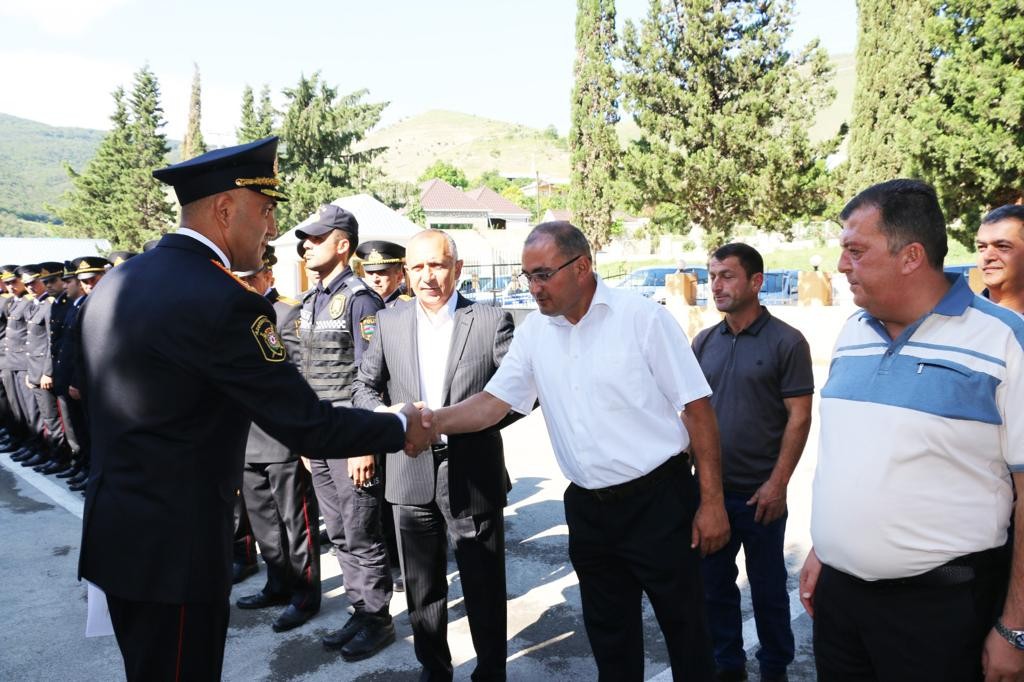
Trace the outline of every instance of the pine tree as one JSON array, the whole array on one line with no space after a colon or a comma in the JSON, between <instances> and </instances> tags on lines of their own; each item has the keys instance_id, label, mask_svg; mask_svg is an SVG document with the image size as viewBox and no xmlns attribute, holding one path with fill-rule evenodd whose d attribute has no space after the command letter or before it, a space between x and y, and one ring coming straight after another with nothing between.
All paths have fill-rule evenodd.
<instances>
[{"instance_id":1,"label":"pine tree","mask_svg":"<svg viewBox=\"0 0 1024 682\"><path fill-rule=\"evenodd\" d=\"M616 41L614 0L578 0L576 24L576 59L574 69L575 82L572 99L572 122L569 137L572 167L569 203L576 224L586 235L596 251L607 243L612 229L613 190L621 152L614 125L619 121L618 106L618 78L612 63Z\"/></svg>"},{"instance_id":2,"label":"pine tree","mask_svg":"<svg viewBox=\"0 0 1024 682\"><path fill-rule=\"evenodd\" d=\"M927 23L927 38L931 48L930 92L918 101L908 135L918 174L934 184L950 224L950 234L964 245L972 246L981 217L991 208L1024 200L1024 40L1024 13L1018 0L948 0Z\"/></svg>"},{"instance_id":3,"label":"pine tree","mask_svg":"<svg viewBox=\"0 0 1024 682\"><path fill-rule=\"evenodd\" d=\"M50 208L64 223L58 230L63 236L102 239L109 238L115 233L114 216L122 199L125 180L125 165L130 155L131 139L129 114L123 88L119 86L113 93L115 111L111 116L112 128L102 140L94 157L79 173L68 164L64 165L73 186L65 194L60 205Z\"/></svg>"},{"instance_id":4,"label":"pine tree","mask_svg":"<svg viewBox=\"0 0 1024 682\"><path fill-rule=\"evenodd\" d=\"M200 77L198 65L194 63L194 72L190 97L188 124L182 145L181 156L182 160L190 159L208 152L201 130L201 94Z\"/></svg>"},{"instance_id":5,"label":"pine tree","mask_svg":"<svg viewBox=\"0 0 1024 682\"><path fill-rule=\"evenodd\" d=\"M252 88L246 85L243 91L241 110L241 125L236 131L237 142L241 144L257 140L271 135L274 125L274 118L275 112L271 103L269 86L264 85L260 94L260 105L257 111Z\"/></svg>"},{"instance_id":6,"label":"pine tree","mask_svg":"<svg viewBox=\"0 0 1024 682\"><path fill-rule=\"evenodd\" d=\"M365 103L361 101L369 92L361 90L339 97L338 91L320 80L320 75L318 71L308 78L301 76L296 87L283 90L287 103L280 128L279 167L290 200L278 206L278 220L283 229L289 229L304 219L319 205L349 194L371 190L384 174L371 162L387 148L382 147L354 150L355 146L379 120L386 103Z\"/></svg>"},{"instance_id":7,"label":"pine tree","mask_svg":"<svg viewBox=\"0 0 1024 682\"><path fill-rule=\"evenodd\" d=\"M849 145L849 158L844 195L848 198L870 185L911 174L913 164L908 136L911 109L928 90L929 43L922 28L931 12L932 0L858 0L858 32L856 85Z\"/></svg>"},{"instance_id":8,"label":"pine tree","mask_svg":"<svg viewBox=\"0 0 1024 682\"><path fill-rule=\"evenodd\" d=\"M791 234L794 222L819 213L825 206L830 190L824 159L839 143L838 137L818 145L810 144L807 132L815 112L835 96L826 83L831 70L825 51L813 42L794 57L784 47L790 33L793 0L768 3L757 0L651 0L649 14L639 28L627 21L623 42L624 73L622 79L625 101L641 130L641 138L630 146L623 161L637 201L653 208L655 228L684 232L697 225L705 230L705 246L712 248L727 240L735 225L745 223L764 230Z\"/></svg>"}]
</instances>

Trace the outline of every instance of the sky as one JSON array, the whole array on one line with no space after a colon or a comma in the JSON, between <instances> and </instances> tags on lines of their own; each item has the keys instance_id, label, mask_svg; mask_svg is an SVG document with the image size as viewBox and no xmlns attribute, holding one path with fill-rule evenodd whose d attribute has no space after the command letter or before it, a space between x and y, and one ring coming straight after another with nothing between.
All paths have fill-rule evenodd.
<instances>
[{"instance_id":1,"label":"sky","mask_svg":"<svg viewBox=\"0 0 1024 682\"><path fill-rule=\"evenodd\" d=\"M564 135L569 125L576 4L574 0L339 0L248 0L0 0L0 112L54 125L109 129L113 91L119 84L130 91L133 74L147 63L159 80L168 137L181 140L186 125L193 64L199 64L202 88L202 130L209 144L233 144L243 87L269 85L276 105L282 104L281 90L316 71L342 94L367 88L366 101L388 101L382 125L434 109L446 109L542 128L552 124ZM856 40L855 0L797 0L791 48L817 37L832 54L852 54ZM617 1L619 30L626 20L640 21L647 11L648 0Z\"/></svg>"}]
</instances>

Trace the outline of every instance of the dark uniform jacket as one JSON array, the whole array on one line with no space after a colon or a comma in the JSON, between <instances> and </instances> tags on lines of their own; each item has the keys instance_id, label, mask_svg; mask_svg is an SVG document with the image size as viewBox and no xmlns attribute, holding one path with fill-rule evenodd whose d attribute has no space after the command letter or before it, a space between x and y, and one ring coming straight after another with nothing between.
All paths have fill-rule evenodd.
<instances>
[{"instance_id":1,"label":"dark uniform jacket","mask_svg":"<svg viewBox=\"0 0 1024 682\"><path fill-rule=\"evenodd\" d=\"M57 348L52 351L55 355L51 376L54 383L54 393L59 396L68 396L68 386L79 386L81 381L76 382L75 370L76 370L75 360L79 350L79 337L77 333L79 319L78 313L85 298L84 296L76 302L70 302L62 323L62 331Z\"/></svg>"},{"instance_id":2,"label":"dark uniform jacket","mask_svg":"<svg viewBox=\"0 0 1024 682\"><path fill-rule=\"evenodd\" d=\"M361 362L358 378L353 386L355 406L371 409L383 403L387 396L391 404L421 401L417 335L417 302L408 301L381 312L378 318L378 330ZM511 316L497 307L475 303L459 294L454 316L451 346L447 358L437 360L447 363L443 391L444 406L454 404L482 390L499 366L510 345L514 328ZM506 424L506 420L493 427L476 433L449 436L448 470L451 510L458 517L484 513L505 506L510 485L503 458L503 444L499 429ZM424 505L434 500L436 466L428 450L424 455L412 459L400 451L388 454L385 496L393 504Z\"/></svg>"},{"instance_id":3,"label":"dark uniform jacket","mask_svg":"<svg viewBox=\"0 0 1024 682\"><path fill-rule=\"evenodd\" d=\"M80 311L81 360L84 379L83 394L92 440L92 467L86 493L79 575L122 599L164 603L225 602L231 589L231 544L236 491L241 485L244 453L251 419L294 450L317 457L347 457L374 451L400 449L406 440L399 421L392 415L335 409L318 399L291 363L275 329L273 306L226 270L211 249L186 235L165 235L157 246L111 270L97 286Z\"/></svg>"},{"instance_id":4,"label":"dark uniform jacket","mask_svg":"<svg viewBox=\"0 0 1024 682\"><path fill-rule=\"evenodd\" d=\"M49 356L42 373L53 378L55 366L64 337L65 326L67 316L73 305L66 291L54 298L50 308L48 327L49 339Z\"/></svg>"},{"instance_id":5,"label":"dark uniform jacket","mask_svg":"<svg viewBox=\"0 0 1024 682\"><path fill-rule=\"evenodd\" d=\"M277 317L277 326L284 346L288 353L288 360L297 367L301 359L298 336L298 325L299 301L279 294L275 288L266 294L267 300L272 303ZM246 463L261 464L281 463L296 460L299 455L293 452L286 446L271 437L255 423L251 427L246 447L245 459Z\"/></svg>"}]
</instances>

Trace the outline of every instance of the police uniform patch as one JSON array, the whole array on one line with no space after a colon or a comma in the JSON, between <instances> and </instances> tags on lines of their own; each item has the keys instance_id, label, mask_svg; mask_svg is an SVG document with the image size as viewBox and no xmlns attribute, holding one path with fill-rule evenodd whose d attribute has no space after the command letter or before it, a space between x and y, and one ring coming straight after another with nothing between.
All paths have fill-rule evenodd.
<instances>
[{"instance_id":1,"label":"police uniform patch","mask_svg":"<svg viewBox=\"0 0 1024 682\"><path fill-rule=\"evenodd\" d=\"M346 295L338 293L330 301L328 309L328 313L332 319L337 319L343 314L345 307Z\"/></svg>"},{"instance_id":2,"label":"police uniform patch","mask_svg":"<svg viewBox=\"0 0 1024 682\"><path fill-rule=\"evenodd\" d=\"M370 341L376 332L377 326L377 322L375 314L363 318L360 322L360 334L365 341Z\"/></svg>"},{"instance_id":3,"label":"police uniform patch","mask_svg":"<svg viewBox=\"0 0 1024 682\"><path fill-rule=\"evenodd\" d=\"M286 358L286 352L274 324L266 315L260 315L251 326L251 331L264 358L271 362L281 362Z\"/></svg>"}]
</instances>

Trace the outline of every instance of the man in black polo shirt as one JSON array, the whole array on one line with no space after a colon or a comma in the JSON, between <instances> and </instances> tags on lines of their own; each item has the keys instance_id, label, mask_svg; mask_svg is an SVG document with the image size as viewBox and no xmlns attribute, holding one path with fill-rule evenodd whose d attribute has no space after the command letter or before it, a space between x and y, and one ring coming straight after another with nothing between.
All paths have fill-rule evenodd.
<instances>
[{"instance_id":1,"label":"man in black polo shirt","mask_svg":"<svg viewBox=\"0 0 1024 682\"><path fill-rule=\"evenodd\" d=\"M809 347L801 332L772 316L757 300L763 281L763 258L754 248L738 242L720 247L709 260L709 280L717 309L725 314L724 321L699 333L693 343L694 352L713 390L711 399L721 432L723 489L732 535L728 545L703 560L707 612L713 640L719 680L747 680L736 562L739 547L743 545L760 648L757 654L762 680L783 680L794 655L784 554L787 485L802 453L810 429L813 379Z\"/></svg>"}]
</instances>

